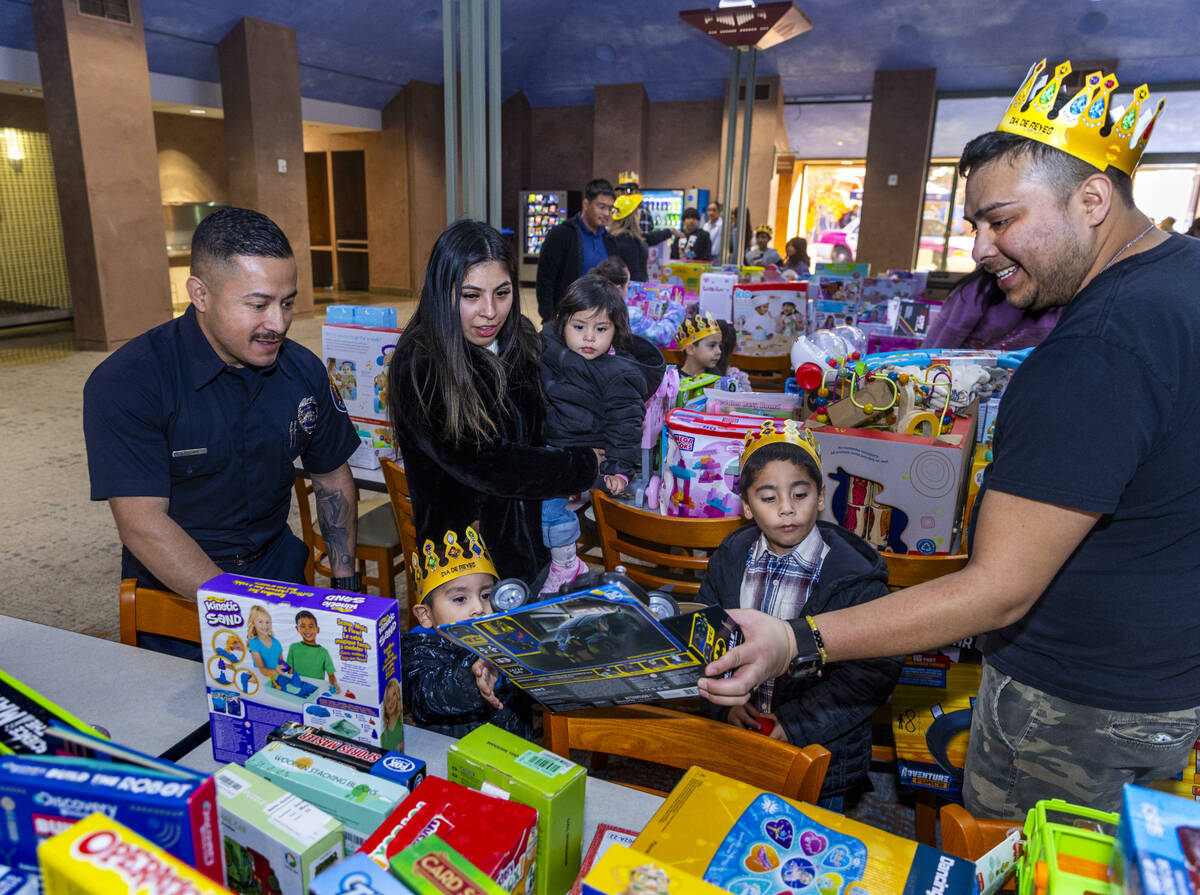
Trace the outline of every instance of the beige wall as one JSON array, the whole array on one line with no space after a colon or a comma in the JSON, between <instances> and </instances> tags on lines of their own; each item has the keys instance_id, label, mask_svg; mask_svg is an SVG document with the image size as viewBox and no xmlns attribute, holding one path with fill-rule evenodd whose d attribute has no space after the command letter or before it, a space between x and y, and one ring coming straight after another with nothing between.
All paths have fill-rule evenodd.
<instances>
[{"instance_id":1,"label":"beige wall","mask_svg":"<svg viewBox=\"0 0 1200 895\"><path fill-rule=\"evenodd\" d=\"M154 124L158 156L159 178L163 204L189 202L228 201L229 193L228 172L223 125L221 120L175 114L154 113Z\"/></svg>"}]
</instances>

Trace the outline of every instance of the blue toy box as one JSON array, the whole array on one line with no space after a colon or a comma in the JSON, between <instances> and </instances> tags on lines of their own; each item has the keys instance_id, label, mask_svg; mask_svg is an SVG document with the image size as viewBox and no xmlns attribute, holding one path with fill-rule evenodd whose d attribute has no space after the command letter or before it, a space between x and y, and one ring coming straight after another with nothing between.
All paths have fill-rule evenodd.
<instances>
[{"instance_id":1,"label":"blue toy box","mask_svg":"<svg viewBox=\"0 0 1200 895\"><path fill-rule=\"evenodd\" d=\"M399 625L397 602L385 598L224 574L206 583L199 591L201 637L215 761L242 764L266 743L268 734L284 722L296 722L385 750L403 749L403 710L400 680Z\"/></svg>"},{"instance_id":2,"label":"blue toy box","mask_svg":"<svg viewBox=\"0 0 1200 895\"><path fill-rule=\"evenodd\" d=\"M309 895L413 895L412 890L364 854L358 853L321 874L310 884Z\"/></svg>"},{"instance_id":3,"label":"blue toy box","mask_svg":"<svg viewBox=\"0 0 1200 895\"><path fill-rule=\"evenodd\" d=\"M1112 880L1123 887L1125 895L1198 895L1200 891L1200 803L1178 796L1126 784L1112 863Z\"/></svg>"}]
</instances>

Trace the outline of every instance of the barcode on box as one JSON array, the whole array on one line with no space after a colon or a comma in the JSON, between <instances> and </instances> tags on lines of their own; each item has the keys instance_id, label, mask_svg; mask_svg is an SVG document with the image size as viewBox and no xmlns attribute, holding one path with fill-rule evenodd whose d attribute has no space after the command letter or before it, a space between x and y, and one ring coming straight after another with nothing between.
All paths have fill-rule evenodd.
<instances>
[{"instance_id":1,"label":"barcode on box","mask_svg":"<svg viewBox=\"0 0 1200 895\"><path fill-rule=\"evenodd\" d=\"M228 772L218 772L214 778L219 796L227 798L235 797L244 791L249 788L250 784Z\"/></svg>"},{"instance_id":2,"label":"barcode on box","mask_svg":"<svg viewBox=\"0 0 1200 895\"><path fill-rule=\"evenodd\" d=\"M546 776L553 777L570 769L574 763L552 753L544 751L535 752L531 750L524 753L515 760L519 763Z\"/></svg>"},{"instance_id":3,"label":"barcode on box","mask_svg":"<svg viewBox=\"0 0 1200 895\"><path fill-rule=\"evenodd\" d=\"M698 689L695 687L689 687L680 689L664 690L658 691L658 697L662 699L674 699L692 697L698 696Z\"/></svg>"}]
</instances>

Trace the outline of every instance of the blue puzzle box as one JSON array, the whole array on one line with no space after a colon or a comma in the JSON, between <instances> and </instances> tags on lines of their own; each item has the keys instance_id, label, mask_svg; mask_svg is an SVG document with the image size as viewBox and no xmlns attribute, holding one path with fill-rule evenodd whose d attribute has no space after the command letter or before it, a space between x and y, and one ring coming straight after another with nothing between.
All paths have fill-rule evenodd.
<instances>
[{"instance_id":1,"label":"blue puzzle box","mask_svg":"<svg viewBox=\"0 0 1200 895\"><path fill-rule=\"evenodd\" d=\"M295 722L377 747L403 749L398 606L393 599L226 574L206 582L198 594L204 667L215 761L242 764L265 744L269 733L285 722Z\"/></svg>"}]
</instances>

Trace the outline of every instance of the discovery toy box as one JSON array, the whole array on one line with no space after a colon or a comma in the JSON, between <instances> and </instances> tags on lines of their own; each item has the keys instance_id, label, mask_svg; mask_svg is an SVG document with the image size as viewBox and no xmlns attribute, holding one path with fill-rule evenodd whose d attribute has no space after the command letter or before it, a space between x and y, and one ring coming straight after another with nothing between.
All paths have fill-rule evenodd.
<instances>
[{"instance_id":1,"label":"discovery toy box","mask_svg":"<svg viewBox=\"0 0 1200 895\"><path fill-rule=\"evenodd\" d=\"M738 340L737 353L764 356L788 354L793 340L808 331L808 288L805 282L764 282L736 286L733 292L733 311Z\"/></svg>"},{"instance_id":2,"label":"discovery toy box","mask_svg":"<svg viewBox=\"0 0 1200 895\"><path fill-rule=\"evenodd\" d=\"M0 895L39 895L40 880L37 876L20 873L7 866L0 864Z\"/></svg>"},{"instance_id":3,"label":"discovery toy box","mask_svg":"<svg viewBox=\"0 0 1200 895\"><path fill-rule=\"evenodd\" d=\"M1112 863L1113 879L1127 895L1200 895L1200 804L1188 799L1130 785L1125 785Z\"/></svg>"},{"instance_id":4,"label":"discovery toy box","mask_svg":"<svg viewBox=\"0 0 1200 895\"><path fill-rule=\"evenodd\" d=\"M72 826L80 819L99 812L140 833L213 880L224 881L217 823L217 800L212 778L179 768L176 777L114 762L69 758L40 759L31 757L7 756L0 759L0 862L14 867L19 873L36 874L38 844Z\"/></svg>"},{"instance_id":5,"label":"discovery toy box","mask_svg":"<svg viewBox=\"0 0 1200 895\"><path fill-rule=\"evenodd\" d=\"M675 895L725 895L725 891L705 882L702 878L664 863L624 845L614 844L609 847L583 879L582 895L624 895L632 892L657 893Z\"/></svg>"},{"instance_id":6,"label":"discovery toy box","mask_svg":"<svg viewBox=\"0 0 1200 895\"><path fill-rule=\"evenodd\" d=\"M311 883L308 895L415 895L412 891L386 870L378 866L364 854L357 853L324 872Z\"/></svg>"},{"instance_id":7,"label":"discovery toy box","mask_svg":"<svg viewBox=\"0 0 1200 895\"><path fill-rule=\"evenodd\" d=\"M398 748L403 749L398 610L395 600L224 574L206 583L199 591L200 623L215 761L242 763L265 744L268 734L284 721L298 722L374 746L395 740Z\"/></svg>"},{"instance_id":8,"label":"discovery toy box","mask_svg":"<svg viewBox=\"0 0 1200 895\"><path fill-rule=\"evenodd\" d=\"M395 750L387 751L319 729L292 722L287 722L268 735L268 742L281 741L305 751L340 762L365 773L374 774L402 786L410 791L424 779L426 773L424 760L404 755Z\"/></svg>"},{"instance_id":9,"label":"discovery toy box","mask_svg":"<svg viewBox=\"0 0 1200 895\"><path fill-rule=\"evenodd\" d=\"M495 795L501 795L536 809L538 813L535 891L539 893L561 893L569 889L578 874L581 857L586 773L583 767L493 725L484 724L451 745L447 753L448 776L451 781Z\"/></svg>"},{"instance_id":10,"label":"discovery toy box","mask_svg":"<svg viewBox=\"0 0 1200 895\"><path fill-rule=\"evenodd\" d=\"M821 517L855 532L875 546L895 553L946 554L958 551L962 513L975 441L977 405L971 404L964 416L956 416L950 429L937 437L824 425L809 419L806 423L820 446L827 491L826 505Z\"/></svg>"},{"instance_id":11,"label":"discovery toy box","mask_svg":"<svg viewBox=\"0 0 1200 895\"><path fill-rule=\"evenodd\" d=\"M343 826L346 853L354 851L384 822L395 807L408 795L408 791L399 784L358 771L348 766L321 756L301 750L282 742L276 741L267 744L246 762L246 768L274 783L282 789L299 797L340 821Z\"/></svg>"},{"instance_id":12,"label":"discovery toy box","mask_svg":"<svg viewBox=\"0 0 1200 895\"><path fill-rule=\"evenodd\" d=\"M116 821L98 813L89 816L44 842L38 849L43 889L47 895L143 895L147 893L186 893L190 895L233 895L230 891Z\"/></svg>"},{"instance_id":13,"label":"discovery toy box","mask_svg":"<svg viewBox=\"0 0 1200 895\"><path fill-rule=\"evenodd\" d=\"M305 895L309 882L319 873L344 857L342 824L321 810L237 765L228 764L215 775L225 859L226 883L237 892L277 892L281 895Z\"/></svg>"},{"instance_id":14,"label":"discovery toy box","mask_svg":"<svg viewBox=\"0 0 1200 895\"><path fill-rule=\"evenodd\" d=\"M436 835L432 835L411 845L391 860L391 871L418 895L503 895L504 890L469 861Z\"/></svg>"},{"instance_id":15,"label":"discovery toy box","mask_svg":"<svg viewBox=\"0 0 1200 895\"><path fill-rule=\"evenodd\" d=\"M437 777L429 776L396 809L359 850L381 867L396 867L392 860L411 845L435 834L511 895L534 895L532 874L537 846L537 811L529 806L502 798L496 798Z\"/></svg>"},{"instance_id":16,"label":"discovery toy box","mask_svg":"<svg viewBox=\"0 0 1200 895\"><path fill-rule=\"evenodd\" d=\"M817 892L821 895L847 895L868 892L872 895L972 895L976 874L973 863L879 830L812 805L799 803L694 766L688 771L635 841L633 849L738 895L772 895L783 892Z\"/></svg>"},{"instance_id":17,"label":"discovery toy box","mask_svg":"<svg viewBox=\"0 0 1200 895\"><path fill-rule=\"evenodd\" d=\"M394 445L390 443L390 425L388 421L387 387L390 359L401 330L394 327L368 326L326 322L322 327L322 355L337 399L351 417L359 434L361 446L350 459L351 465L378 469L380 456L394 456ZM389 309L356 308L355 313L378 310L395 310Z\"/></svg>"}]
</instances>

